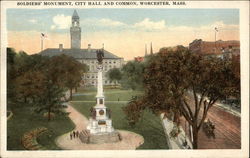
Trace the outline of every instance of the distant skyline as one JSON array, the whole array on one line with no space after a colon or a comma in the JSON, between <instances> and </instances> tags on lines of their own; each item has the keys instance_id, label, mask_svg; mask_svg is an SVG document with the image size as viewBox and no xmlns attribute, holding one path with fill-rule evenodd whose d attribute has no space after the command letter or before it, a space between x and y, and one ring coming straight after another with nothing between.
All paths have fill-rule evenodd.
<instances>
[{"instance_id":1,"label":"distant skyline","mask_svg":"<svg viewBox=\"0 0 250 158\"><path fill-rule=\"evenodd\" d=\"M150 50L150 44L152 41L154 52L158 52L160 48L169 46L182 45L187 46L195 39L202 39L208 41L214 41L214 29L216 26L219 30L217 36L217 40L239 40L239 9L98 9L94 9L76 9L80 19L80 24L82 31L82 36L81 47L86 49L88 44L91 44L93 48L101 48L104 42L105 49L115 54L128 60L132 59L137 56L143 56L145 52L145 43ZM7 16L8 46L16 49L17 51L22 50L30 54L39 53L41 48L40 42L40 34L44 33L49 37L44 42L44 49L49 48L58 48L59 44L63 44L65 49L70 47L70 35L69 30L71 23L71 19L74 9L7 9Z\"/></svg>"}]
</instances>

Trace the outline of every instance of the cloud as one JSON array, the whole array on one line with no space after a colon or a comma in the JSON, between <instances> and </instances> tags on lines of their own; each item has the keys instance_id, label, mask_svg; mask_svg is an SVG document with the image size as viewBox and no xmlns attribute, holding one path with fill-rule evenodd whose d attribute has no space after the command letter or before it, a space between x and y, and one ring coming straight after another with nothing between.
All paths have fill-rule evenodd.
<instances>
[{"instance_id":1,"label":"cloud","mask_svg":"<svg viewBox=\"0 0 250 158\"><path fill-rule=\"evenodd\" d=\"M116 28L123 27L127 27L127 24L123 23L124 22L116 21L111 19L105 18L100 19L94 18L87 18L89 19L85 19L81 21L81 25L84 26L99 27L109 27Z\"/></svg>"},{"instance_id":2,"label":"cloud","mask_svg":"<svg viewBox=\"0 0 250 158\"><path fill-rule=\"evenodd\" d=\"M89 26L97 28L109 28L118 29L123 28L121 29L135 30L133 29L145 31L161 30L166 28L166 25L164 20L158 21L153 21L148 18L146 18L143 20L133 24L127 24L120 21L118 21L106 18L100 19L95 18L91 18L89 19L85 19L81 21L82 26Z\"/></svg>"},{"instance_id":3,"label":"cloud","mask_svg":"<svg viewBox=\"0 0 250 158\"><path fill-rule=\"evenodd\" d=\"M37 20L35 19L32 19L28 20L29 22L35 24L33 23L37 23Z\"/></svg>"},{"instance_id":4,"label":"cloud","mask_svg":"<svg viewBox=\"0 0 250 158\"><path fill-rule=\"evenodd\" d=\"M99 21L102 25L111 26L118 27L125 26L127 25L119 21L115 21L110 19L100 19Z\"/></svg>"},{"instance_id":5,"label":"cloud","mask_svg":"<svg viewBox=\"0 0 250 158\"><path fill-rule=\"evenodd\" d=\"M163 20L156 22L152 21L148 18L146 18L140 22L134 24L133 26L138 29L153 30L161 30L167 27L166 26L166 25L164 20Z\"/></svg>"},{"instance_id":6,"label":"cloud","mask_svg":"<svg viewBox=\"0 0 250 158\"><path fill-rule=\"evenodd\" d=\"M51 29L68 29L70 27L71 23L71 16L66 16L63 14L59 14L53 17L53 25L51 25Z\"/></svg>"}]
</instances>

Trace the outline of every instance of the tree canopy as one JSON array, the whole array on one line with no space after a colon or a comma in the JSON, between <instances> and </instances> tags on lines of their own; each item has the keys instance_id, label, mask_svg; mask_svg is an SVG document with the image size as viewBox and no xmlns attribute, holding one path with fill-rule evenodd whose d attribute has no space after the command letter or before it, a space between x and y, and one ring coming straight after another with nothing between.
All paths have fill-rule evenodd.
<instances>
[{"instance_id":1,"label":"tree canopy","mask_svg":"<svg viewBox=\"0 0 250 158\"><path fill-rule=\"evenodd\" d=\"M239 91L239 78L236 77L232 70L232 66L231 62L217 58L206 58L206 57L191 53L186 49L166 50L162 49L158 54L152 57L145 69L143 82L145 87L145 95L138 101L130 103L124 110L129 115L136 114L136 112L129 113L132 107L134 110L139 109L138 114L143 109L148 108L152 110L155 114L164 113L168 115L172 120L178 124L182 115L192 127L193 131L193 148L198 148L198 132L202 125L207 115L208 111L214 104L217 100L222 99L228 96L236 95Z\"/></svg>"},{"instance_id":2,"label":"tree canopy","mask_svg":"<svg viewBox=\"0 0 250 158\"><path fill-rule=\"evenodd\" d=\"M50 112L63 112L59 109L63 108L61 100L64 95L65 91L69 88L72 93L72 88L79 86L83 74L86 70L86 65L80 63L71 57L65 55L57 56L50 58L39 55L28 55L24 52L16 53L14 49L8 48L7 51L7 67L8 71L7 78L7 94L8 106L13 105L16 103L23 103L30 104L36 107L36 111L41 112L45 110L49 113L48 120L50 120Z\"/></svg>"},{"instance_id":3,"label":"tree canopy","mask_svg":"<svg viewBox=\"0 0 250 158\"><path fill-rule=\"evenodd\" d=\"M137 89L142 89L143 87L143 77L142 77L144 72L145 64L146 63L134 61L129 61L128 63L123 66L121 70L122 72L122 76L121 83L124 88L130 88L134 90Z\"/></svg>"},{"instance_id":4,"label":"tree canopy","mask_svg":"<svg viewBox=\"0 0 250 158\"><path fill-rule=\"evenodd\" d=\"M110 69L107 73L107 77L112 81L116 81L119 82L122 78L122 74L120 70L121 69L116 68L112 68L114 69Z\"/></svg>"}]
</instances>

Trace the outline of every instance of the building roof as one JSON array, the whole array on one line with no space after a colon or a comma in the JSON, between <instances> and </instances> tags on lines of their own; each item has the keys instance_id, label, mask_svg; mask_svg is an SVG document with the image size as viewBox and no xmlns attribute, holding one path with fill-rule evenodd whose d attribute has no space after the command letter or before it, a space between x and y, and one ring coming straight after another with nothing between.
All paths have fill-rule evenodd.
<instances>
[{"instance_id":1,"label":"building roof","mask_svg":"<svg viewBox=\"0 0 250 158\"><path fill-rule=\"evenodd\" d=\"M77 13L75 9L74 12L72 16L72 18L79 18L78 14Z\"/></svg>"},{"instance_id":2,"label":"building roof","mask_svg":"<svg viewBox=\"0 0 250 158\"><path fill-rule=\"evenodd\" d=\"M64 54L72 57L76 59L97 59L96 52L98 49L66 49L62 49L61 52L59 48L49 48L44 50L39 53L40 54L44 56L50 56L48 57L56 56ZM104 50L104 59L123 59L111 53L106 50Z\"/></svg>"}]
</instances>

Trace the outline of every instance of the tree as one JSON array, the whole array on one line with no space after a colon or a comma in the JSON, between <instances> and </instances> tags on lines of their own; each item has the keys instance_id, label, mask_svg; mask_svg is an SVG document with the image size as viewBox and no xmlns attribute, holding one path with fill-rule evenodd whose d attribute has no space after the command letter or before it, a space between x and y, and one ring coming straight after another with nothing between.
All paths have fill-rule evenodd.
<instances>
[{"instance_id":1,"label":"tree","mask_svg":"<svg viewBox=\"0 0 250 158\"><path fill-rule=\"evenodd\" d=\"M11 107L13 104L13 102L15 94L15 88L14 81L16 72L15 71L15 65L14 67L16 53L14 49L10 48L7 48L7 102L8 108L12 109L11 108Z\"/></svg>"},{"instance_id":2,"label":"tree","mask_svg":"<svg viewBox=\"0 0 250 158\"><path fill-rule=\"evenodd\" d=\"M43 112L47 112L48 114L48 121L52 120L51 119L51 113L54 112L52 113L63 114L67 114L63 111L62 110L64 107L62 103L62 99L61 99L64 95L65 89L55 84L53 84L51 80L46 80L45 82L45 86L42 93L44 94L40 96L38 100L37 105L35 109L35 111L39 113Z\"/></svg>"},{"instance_id":3,"label":"tree","mask_svg":"<svg viewBox=\"0 0 250 158\"><path fill-rule=\"evenodd\" d=\"M115 81L119 82L122 78L122 74L120 70L121 69L115 68L111 69L110 69L107 74L108 77L111 81Z\"/></svg>"},{"instance_id":4,"label":"tree","mask_svg":"<svg viewBox=\"0 0 250 158\"><path fill-rule=\"evenodd\" d=\"M80 82L81 82L83 73L86 72L87 68L88 67L84 64L82 64L77 61L73 58L65 55L61 55L59 56L55 56L51 58L48 62L47 67L46 69L52 83L60 87L64 87L69 89L70 91L70 99L72 99L72 91L75 87L79 86Z\"/></svg>"},{"instance_id":5,"label":"tree","mask_svg":"<svg viewBox=\"0 0 250 158\"><path fill-rule=\"evenodd\" d=\"M72 93L72 88L78 86L81 80L82 73L86 70L86 65L82 65L74 59L65 55L57 56L50 58L39 55L28 55L24 52L17 53L12 49L8 47L7 52L8 73L7 76L8 81L7 87L8 105L15 103L21 104L30 105L34 106L35 111L39 112L48 111L48 121L51 117L51 112L62 113L62 108L63 108L61 99L63 96L65 91L70 88Z\"/></svg>"},{"instance_id":6,"label":"tree","mask_svg":"<svg viewBox=\"0 0 250 158\"><path fill-rule=\"evenodd\" d=\"M130 88L134 90L137 89L142 89L143 87L143 78L142 78L145 66L143 62L131 61L130 61L125 65L123 66L121 70L122 70L122 77L121 82L122 86L126 88Z\"/></svg>"},{"instance_id":7,"label":"tree","mask_svg":"<svg viewBox=\"0 0 250 158\"><path fill-rule=\"evenodd\" d=\"M183 116L192 128L193 142L193 148L198 148L198 133L206 117L209 110L217 100L234 94L239 83L234 74L230 62L217 58L207 58L194 54L182 49L178 49L176 50L160 51L160 53L153 57L148 66L146 67L144 76L145 94L138 103L144 102L142 104L138 104L143 108L150 108L155 114L164 113L171 117L178 125L180 122L180 117ZM130 104L127 106L136 106Z\"/></svg>"}]
</instances>

